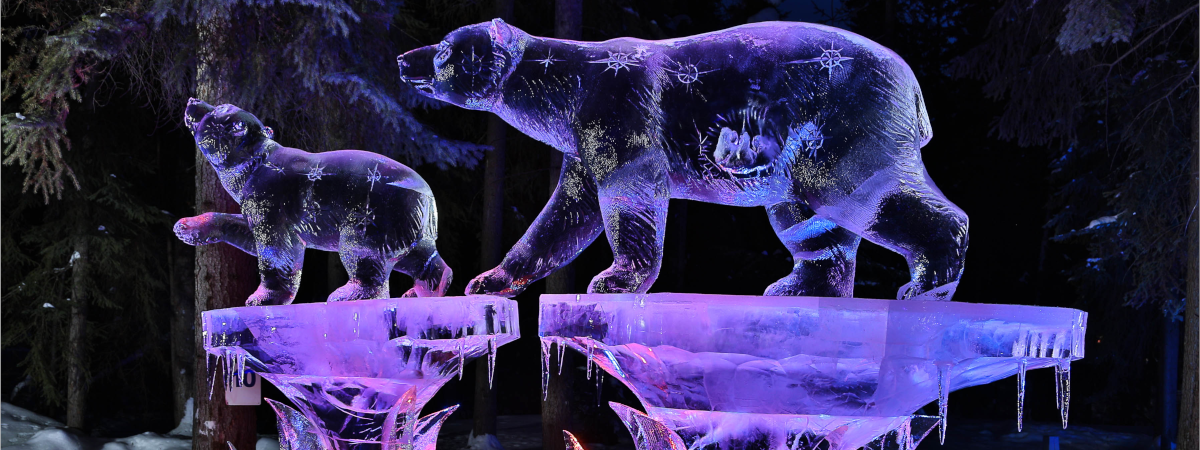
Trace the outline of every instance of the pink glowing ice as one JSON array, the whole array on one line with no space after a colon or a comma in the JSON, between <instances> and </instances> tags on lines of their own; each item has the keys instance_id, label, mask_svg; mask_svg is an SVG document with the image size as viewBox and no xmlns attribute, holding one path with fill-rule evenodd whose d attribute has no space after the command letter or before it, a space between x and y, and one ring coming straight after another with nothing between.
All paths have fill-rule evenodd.
<instances>
[{"instance_id":1,"label":"pink glowing ice","mask_svg":"<svg viewBox=\"0 0 1200 450\"><path fill-rule=\"evenodd\" d=\"M462 373L463 365L473 358L489 355L489 367L494 367L496 347L519 338L519 323L515 301L487 296L465 297L385 299L328 303L234 308L204 312L205 350L220 359L225 377L251 369L278 387L296 406L299 412L273 402L280 420L281 436L296 438L289 448L417 448L433 450L439 425L455 408L418 418L423 406L447 380Z\"/></svg>"},{"instance_id":2,"label":"pink glowing ice","mask_svg":"<svg viewBox=\"0 0 1200 450\"><path fill-rule=\"evenodd\" d=\"M801 441L844 449L860 448L892 432L890 440L919 441L938 419L913 416L922 406L937 400L940 418L944 419L949 391L995 381L1029 369L1055 366L1060 379L1059 402L1064 421L1069 403L1069 361L1082 358L1086 313L1072 309L1007 305L805 297L761 297L665 294L547 295L541 298L539 332L542 340L544 380L550 375L552 346L569 347L590 356L589 364L619 379L637 395L649 417L675 431L691 449L723 441L722 449L738 448L728 443L764 438L771 448L792 448Z\"/></svg>"}]
</instances>

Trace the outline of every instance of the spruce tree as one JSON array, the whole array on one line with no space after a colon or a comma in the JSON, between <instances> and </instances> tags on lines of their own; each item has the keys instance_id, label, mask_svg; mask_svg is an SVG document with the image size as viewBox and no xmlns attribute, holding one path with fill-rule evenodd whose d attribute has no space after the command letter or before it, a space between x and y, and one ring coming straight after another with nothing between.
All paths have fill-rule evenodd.
<instances>
[{"instance_id":1,"label":"spruce tree","mask_svg":"<svg viewBox=\"0 0 1200 450\"><path fill-rule=\"evenodd\" d=\"M1162 313L1168 329L1188 317L1183 409L1180 420L1181 448L1196 448L1196 292L1197 180L1196 176L1197 72L1197 4L1193 1L1091 0L1021 1L1006 1L997 8L985 40L970 53L955 61L951 68L955 74L984 80L986 94L1005 103L993 130L999 137L1027 145L1047 145L1055 152L1050 176L1057 189L1049 204L1050 218L1046 225L1058 241L1086 247L1086 257L1076 259L1069 274L1082 295L1077 306L1090 311L1093 324L1125 335L1105 337L1093 359L1107 359L1115 374L1138 375L1120 368L1136 360L1146 338L1138 329L1162 329L1156 324L1138 323L1125 307L1150 307ZM1113 385L1124 385L1133 380L1110 380ZM1097 408L1111 402L1097 401Z\"/></svg>"},{"instance_id":2,"label":"spruce tree","mask_svg":"<svg viewBox=\"0 0 1200 450\"><path fill-rule=\"evenodd\" d=\"M23 189L36 194L53 209L73 197L72 188L85 193L87 181L69 155L80 150L70 137L69 118L86 97L79 91L120 73L131 82L120 87L159 112L163 124L176 127L188 97L206 93L210 102L236 104L258 115L279 132L279 139L286 145L317 151L351 147L376 151L410 165L433 164L442 167L474 164L484 147L440 137L415 119L412 109L436 106L397 81L394 56L409 48L397 46L396 42L411 42L427 26L406 12L400 1L308 1L246 2L231 0L209 2L121 0L101 2L59 2L47 0L5 4L5 16L31 16L35 24L4 28L3 36L18 52L4 57L4 164L23 168ZM233 269L245 255L228 255L212 259L197 252L197 314L208 308L233 306L228 299L245 298L250 292L239 292ZM237 433L239 449L253 447L253 423L217 423L210 434L197 433L196 447L225 446L219 433L249 427L250 433ZM231 202L217 189L198 189L197 208L227 208ZM197 424L206 423L207 396L197 395ZM204 172L207 164L198 159L198 187L206 186ZM50 367L61 362L29 359L30 367ZM90 246L91 267L96 267L100 247ZM207 386L203 370L197 370L197 386ZM212 305L208 298L225 298L222 304ZM9 308L6 320L19 314Z\"/></svg>"}]
</instances>

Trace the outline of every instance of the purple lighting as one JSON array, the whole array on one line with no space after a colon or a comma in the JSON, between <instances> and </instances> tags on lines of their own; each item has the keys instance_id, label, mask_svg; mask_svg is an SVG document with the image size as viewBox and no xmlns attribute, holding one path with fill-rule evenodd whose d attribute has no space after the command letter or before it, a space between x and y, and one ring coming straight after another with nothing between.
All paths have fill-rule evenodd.
<instances>
[{"instance_id":1,"label":"purple lighting","mask_svg":"<svg viewBox=\"0 0 1200 450\"><path fill-rule=\"evenodd\" d=\"M1069 362L1082 358L1087 313L1072 309L1010 305L804 297L762 297L663 293L659 294L544 295L540 303L539 330L543 352L543 383L551 376L552 356L566 346L589 357L589 368L617 378L637 396L649 417L676 433L689 448L746 441L751 438L766 439L770 448L790 448L794 442L829 442L833 449L856 449L883 438L916 443L940 421L944 433L949 391L993 382L1031 369L1054 367L1059 376L1058 401L1065 425L1069 399ZM939 417L914 416L914 412L933 401L939 404ZM630 414L614 406L632 431Z\"/></svg>"}]
</instances>

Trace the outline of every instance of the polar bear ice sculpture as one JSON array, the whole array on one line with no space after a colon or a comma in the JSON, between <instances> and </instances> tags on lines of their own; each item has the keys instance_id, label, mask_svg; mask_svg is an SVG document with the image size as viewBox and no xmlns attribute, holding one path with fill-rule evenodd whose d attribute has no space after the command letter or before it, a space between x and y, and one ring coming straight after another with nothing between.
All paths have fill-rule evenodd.
<instances>
[{"instance_id":1,"label":"polar bear ice sculpture","mask_svg":"<svg viewBox=\"0 0 1200 450\"><path fill-rule=\"evenodd\" d=\"M842 30L812 24L764 22L686 38L658 41L625 38L595 43L538 38L495 20L454 30L440 44L414 50L397 58L402 79L428 96L471 109L491 111L522 131L565 153L559 185L547 206L499 266L471 281L468 292L511 296L568 262L605 230L615 258L612 266L593 279L588 292L647 292L660 268L668 199L679 198L741 206L766 206L773 228L796 259L792 273L767 288L766 295L852 296L856 250L861 236L905 256L912 276L897 297L949 300L960 278L967 244L967 216L940 193L923 166L919 150L932 136L919 85L910 69L895 53L864 38Z\"/></svg>"},{"instance_id":2,"label":"polar bear ice sculpture","mask_svg":"<svg viewBox=\"0 0 1200 450\"><path fill-rule=\"evenodd\" d=\"M414 277L414 286L405 296L443 296L453 274L436 251L437 213L433 194L420 176L409 168L380 155L363 151L344 150L314 154L280 145L273 140L273 132L251 114L233 105L214 106L192 98L185 111L185 124L193 133L197 146L216 170L225 189L242 207L243 214L208 213L179 220L174 229L179 238L192 246L225 242L259 258L260 285L247 301L246 305L287 304L293 300L299 285L305 247L338 252L351 280L329 296L330 301L387 298L390 271L395 270Z\"/></svg>"}]
</instances>

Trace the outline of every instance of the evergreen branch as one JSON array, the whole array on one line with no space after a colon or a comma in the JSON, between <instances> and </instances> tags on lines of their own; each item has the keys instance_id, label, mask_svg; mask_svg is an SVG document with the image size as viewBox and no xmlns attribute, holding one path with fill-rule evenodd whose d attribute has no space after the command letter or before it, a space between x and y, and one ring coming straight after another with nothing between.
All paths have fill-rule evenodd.
<instances>
[{"instance_id":1,"label":"evergreen branch","mask_svg":"<svg viewBox=\"0 0 1200 450\"><path fill-rule=\"evenodd\" d=\"M60 200L63 187L62 179L64 174L69 178L76 189L80 189L80 184L73 171L64 161L62 152L63 148L70 149L70 142L66 137L66 128L57 120L35 120L16 113L0 116L0 128L4 133L3 165L20 165L25 176L21 192L26 192L31 186L34 193L41 192L45 203L49 203L50 194L54 194Z\"/></svg>"},{"instance_id":2,"label":"evergreen branch","mask_svg":"<svg viewBox=\"0 0 1200 450\"><path fill-rule=\"evenodd\" d=\"M1107 76L1111 76L1112 71L1116 65L1139 49L1145 43L1160 32L1165 29L1171 24L1182 19L1190 14L1200 8L1200 4L1196 4L1186 9L1174 17L1163 23L1145 36L1131 48L1121 55L1115 60L1110 63L1099 64L1097 67L1108 67Z\"/></svg>"}]
</instances>

